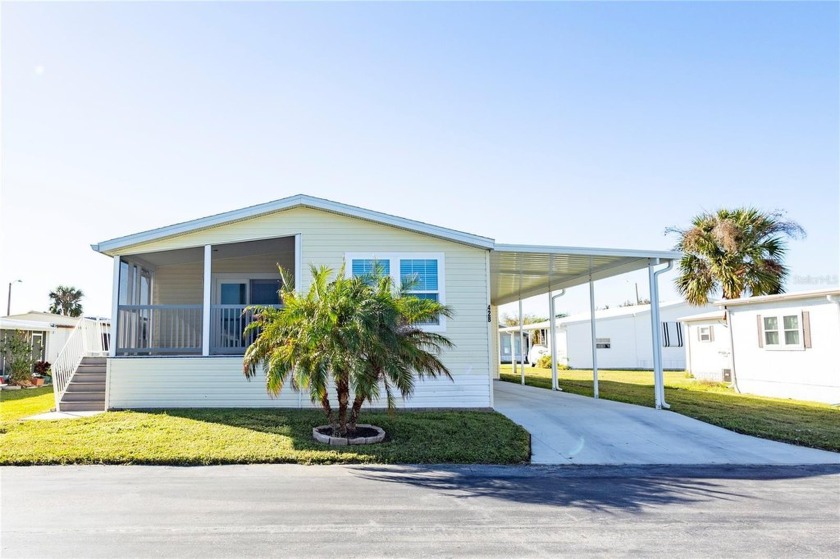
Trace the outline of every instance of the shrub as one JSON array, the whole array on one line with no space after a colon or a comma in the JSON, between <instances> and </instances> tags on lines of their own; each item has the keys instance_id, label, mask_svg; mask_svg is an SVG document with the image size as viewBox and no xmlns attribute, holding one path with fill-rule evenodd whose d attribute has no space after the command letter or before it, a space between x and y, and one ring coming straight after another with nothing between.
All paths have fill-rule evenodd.
<instances>
[{"instance_id":1,"label":"shrub","mask_svg":"<svg viewBox=\"0 0 840 559\"><path fill-rule=\"evenodd\" d=\"M33 365L34 372L38 374L45 375L49 373L51 365L48 361L38 361Z\"/></svg>"},{"instance_id":2,"label":"shrub","mask_svg":"<svg viewBox=\"0 0 840 559\"><path fill-rule=\"evenodd\" d=\"M2 346L0 349L5 355L5 368L4 372L9 378L9 384L25 386L29 385L32 372L32 368L33 362L30 342L25 332L21 331L14 331L6 334L2 341Z\"/></svg>"},{"instance_id":3,"label":"shrub","mask_svg":"<svg viewBox=\"0 0 840 559\"><path fill-rule=\"evenodd\" d=\"M537 363L537 367L544 368L551 368L551 355L543 355L538 359ZM558 362L557 367L558 370L569 370L570 368L568 365Z\"/></svg>"}]
</instances>

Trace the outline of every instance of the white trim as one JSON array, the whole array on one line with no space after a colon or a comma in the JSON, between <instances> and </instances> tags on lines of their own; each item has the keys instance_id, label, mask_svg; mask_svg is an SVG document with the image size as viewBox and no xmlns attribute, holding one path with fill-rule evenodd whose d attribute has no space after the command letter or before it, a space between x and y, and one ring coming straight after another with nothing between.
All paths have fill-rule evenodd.
<instances>
[{"instance_id":1,"label":"white trim","mask_svg":"<svg viewBox=\"0 0 840 559\"><path fill-rule=\"evenodd\" d=\"M804 328L801 308L796 310L782 310L776 311L772 314L767 314L761 313L762 325L763 349L769 351L804 351ZM789 317L794 316L797 318L799 343L795 344L787 344L785 341L784 317ZM778 328L772 331L778 332L779 344L772 344L768 343L766 335L767 331L765 324L766 318L777 318Z\"/></svg>"},{"instance_id":2,"label":"white trim","mask_svg":"<svg viewBox=\"0 0 840 559\"><path fill-rule=\"evenodd\" d=\"M347 252L345 256L345 277L352 277L352 260L389 260L390 275L397 287L401 285L400 269L399 260L404 259L433 259L438 261L438 301L442 304L446 305L446 290L445 253L437 252L405 252L365 253ZM422 329L429 332L446 332L446 317L441 316L438 324L432 324L422 325Z\"/></svg>"},{"instance_id":3,"label":"white trim","mask_svg":"<svg viewBox=\"0 0 840 559\"><path fill-rule=\"evenodd\" d=\"M730 306L755 305L766 303L771 303L802 299L822 299L828 296L835 296L840 295L840 289L834 288L830 289L816 290L781 294L750 297L745 297L737 299L725 299L714 302L719 308L724 309Z\"/></svg>"},{"instance_id":4,"label":"white trim","mask_svg":"<svg viewBox=\"0 0 840 559\"><path fill-rule=\"evenodd\" d=\"M212 245L207 244L204 248L203 297L202 352L202 356L210 356L211 311L212 287Z\"/></svg>"},{"instance_id":5,"label":"white trim","mask_svg":"<svg viewBox=\"0 0 840 559\"><path fill-rule=\"evenodd\" d=\"M294 243L295 259L294 281L295 283L294 288L297 293L301 293L302 271L303 273L302 254L302 234L296 234Z\"/></svg>"},{"instance_id":6,"label":"white trim","mask_svg":"<svg viewBox=\"0 0 840 559\"><path fill-rule=\"evenodd\" d=\"M494 330L493 325L490 286L490 251L485 252L486 280L486 299L488 318L487 323L488 361L489 395L490 407L494 408L494 380L500 359L500 352L498 340L499 336L498 332ZM495 344L492 336L496 337Z\"/></svg>"},{"instance_id":7,"label":"white trim","mask_svg":"<svg viewBox=\"0 0 840 559\"><path fill-rule=\"evenodd\" d=\"M482 248L493 248L494 243L492 239L412 220L302 194L257 205L218 214L104 241L90 246L97 252L109 254L126 247L189 233L200 230L227 224L298 207L307 207L392 226Z\"/></svg>"}]
</instances>

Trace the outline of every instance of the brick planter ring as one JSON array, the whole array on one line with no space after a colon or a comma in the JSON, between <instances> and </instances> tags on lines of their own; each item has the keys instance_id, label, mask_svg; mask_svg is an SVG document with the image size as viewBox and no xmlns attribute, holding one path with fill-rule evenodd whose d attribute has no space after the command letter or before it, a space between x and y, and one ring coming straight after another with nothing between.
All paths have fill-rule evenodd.
<instances>
[{"instance_id":1,"label":"brick planter ring","mask_svg":"<svg viewBox=\"0 0 840 559\"><path fill-rule=\"evenodd\" d=\"M319 442L333 446L361 445L364 444L374 444L382 442L385 437L385 433L382 428L368 424L360 424L356 426L372 429L376 431L377 435L370 437L359 437L351 438L330 436L319 432L319 429L329 428L328 424L313 428L312 433L314 439Z\"/></svg>"}]
</instances>

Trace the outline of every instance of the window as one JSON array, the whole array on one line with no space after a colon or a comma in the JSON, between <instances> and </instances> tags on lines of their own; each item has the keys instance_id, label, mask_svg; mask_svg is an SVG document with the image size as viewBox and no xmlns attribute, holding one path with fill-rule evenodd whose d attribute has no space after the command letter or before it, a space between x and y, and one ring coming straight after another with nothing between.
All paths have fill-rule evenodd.
<instances>
[{"instance_id":1,"label":"window","mask_svg":"<svg viewBox=\"0 0 840 559\"><path fill-rule=\"evenodd\" d=\"M445 304L444 289L444 254L435 253L356 254L352 253L346 255L348 267L347 275L353 277L372 276L378 269L383 273L392 277L395 285L406 288L406 292L418 298L434 300ZM445 317L439 317L435 320L423 323L426 330L433 331L445 331Z\"/></svg>"},{"instance_id":2,"label":"window","mask_svg":"<svg viewBox=\"0 0 840 559\"><path fill-rule=\"evenodd\" d=\"M712 342L714 338L713 337L713 326L709 325L710 326L700 326L698 329L698 340L701 342Z\"/></svg>"},{"instance_id":3,"label":"window","mask_svg":"<svg viewBox=\"0 0 840 559\"><path fill-rule=\"evenodd\" d=\"M599 349L610 349L611 347L611 339L609 338L596 338L596 348Z\"/></svg>"},{"instance_id":4,"label":"window","mask_svg":"<svg viewBox=\"0 0 840 559\"><path fill-rule=\"evenodd\" d=\"M790 314L788 315L762 316L760 323L763 328L763 338L764 346L770 349L803 349L803 339L802 322L799 314Z\"/></svg>"},{"instance_id":5,"label":"window","mask_svg":"<svg viewBox=\"0 0 840 559\"><path fill-rule=\"evenodd\" d=\"M683 342L682 329L679 322L662 322L662 347L683 347Z\"/></svg>"}]
</instances>

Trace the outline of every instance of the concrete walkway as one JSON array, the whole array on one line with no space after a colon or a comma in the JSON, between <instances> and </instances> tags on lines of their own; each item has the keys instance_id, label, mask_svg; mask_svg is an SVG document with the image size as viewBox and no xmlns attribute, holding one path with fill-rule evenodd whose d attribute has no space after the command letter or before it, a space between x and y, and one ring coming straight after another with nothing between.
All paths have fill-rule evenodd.
<instances>
[{"instance_id":1,"label":"concrete walkway","mask_svg":"<svg viewBox=\"0 0 840 559\"><path fill-rule=\"evenodd\" d=\"M632 464L692 464L791 465L818 464L840 464L840 454L770 441L736 433L673 412L542 389L495 380L495 409L527 429L532 434L532 462L536 464L590 464L609 465Z\"/></svg>"}]
</instances>

